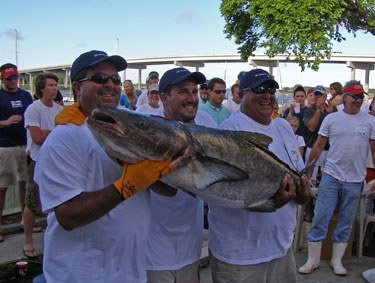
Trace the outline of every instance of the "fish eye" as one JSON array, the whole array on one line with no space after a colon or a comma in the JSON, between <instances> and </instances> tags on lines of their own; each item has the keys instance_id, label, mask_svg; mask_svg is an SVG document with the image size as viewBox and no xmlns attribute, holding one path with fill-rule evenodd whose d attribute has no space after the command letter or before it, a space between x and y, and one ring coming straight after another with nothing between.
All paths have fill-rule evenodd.
<instances>
[{"instance_id":1,"label":"fish eye","mask_svg":"<svg viewBox=\"0 0 375 283\"><path fill-rule=\"evenodd\" d=\"M141 128L146 128L147 126L147 124L146 120L141 119L137 121L137 125Z\"/></svg>"}]
</instances>

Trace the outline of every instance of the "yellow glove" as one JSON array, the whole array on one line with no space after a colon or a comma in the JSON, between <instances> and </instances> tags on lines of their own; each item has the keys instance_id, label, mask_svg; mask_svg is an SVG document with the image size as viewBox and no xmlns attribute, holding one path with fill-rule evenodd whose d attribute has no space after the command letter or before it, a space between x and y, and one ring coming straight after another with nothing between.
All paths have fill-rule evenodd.
<instances>
[{"instance_id":1,"label":"yellow glove","mask_svg":"<svg viewBox=\"0 0 375 283\"><path fill-rule=\"evenodd\" d=\"M86 118L79 108L79 103L77 102L72 105L68 106L66 106L59 112L55 118L55 125L64 125L68 123L71 123L75 125L79 126L85 123Z\"/></svg>"},{"instance_id":2,"label":"yellow glove","mask_svg":"<svg viewBox=\"0 0 375 283\"><path fill-rule=\"evenodd\" d=\"M114 186L124 199L127 199L136 193L147 188L164 175L173 171L173 166L168 165L172 160L170 159L161 161L157 161L145 160L137 164L131 164L125 163L123 167L123 172L122 176L119 180L114 183Z\"/></svg>"}]
</instances>

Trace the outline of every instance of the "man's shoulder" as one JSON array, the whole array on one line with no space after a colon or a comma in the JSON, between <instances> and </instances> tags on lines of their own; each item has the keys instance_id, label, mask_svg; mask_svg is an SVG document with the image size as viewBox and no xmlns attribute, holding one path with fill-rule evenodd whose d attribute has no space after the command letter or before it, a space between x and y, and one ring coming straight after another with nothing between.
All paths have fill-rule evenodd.
<instances>
[{"instance_id":1,"label":"man's shoulder","mask_svg":"<svg viewBox=\"0 0 375 283\"><path fill-rule=\"evenodd\" d=\"M213 119L208 113L204 111L198 110L196 114L195 120L194 118L196 124L199 125L210 127L215 127L216 129L217 125L216 123Z\"/></svg>"}]
</instances>

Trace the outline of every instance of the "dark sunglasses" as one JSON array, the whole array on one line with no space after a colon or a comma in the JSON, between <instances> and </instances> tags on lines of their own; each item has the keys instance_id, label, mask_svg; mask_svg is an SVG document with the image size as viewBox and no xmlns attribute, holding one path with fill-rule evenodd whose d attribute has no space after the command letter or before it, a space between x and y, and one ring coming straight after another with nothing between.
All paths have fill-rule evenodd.
<instances>
[{"instance_id":1,"label":"dark sunglasses","mask_svg":"<svg viewBox=\"0 0 375 283\"><path fill-rule=\"evenodd\" d=\"M201 86L200 89L202 90L206 90L209 89L205 86Z\"/></svg>"},{"instance_id":2,"label":"dark sunglasses","mask_svg":"<svg viewBox=\"0 0 375 283\"><path fill-rule=\"evenodd\" d=\"M276 92L276 88L267 87L267 88L261 85L255 88L251 88L252 91L257 94L262 94L266 92L266 90L272 95L274 95Z\"/></svg>"},{"instance_id":3,"label":"dark sunglasses","mask_svg":"<svg viewBox=\"0 0 375 283\"><path fill-rule=\"evenodd\" d=\"M159 78L158 76L151 76L150 79L155 80Z\"/></svg>"},{"instance_id":4,"label":"dark sunglasses","mask_svg":"<svg viewBox=\"0 0 375 283\"><path fill-rule=\"evenodd\" d=\"M364 98L364 94L363 93L361 94L354 95L349 93L345 93L350 96L354 99L356 100L361 99L363 100Z\"/></svg>"},{"instance_id":5,"label":"dark sunglasses","mask_svg":"<svg viewBox=\"0 0 375 283\"><path fill-rule=\"evenodd\" d=\"M215 90L213 91L217 94L223 93L224 95L226 92L226 90Z\"/></svg>"},{"instance_id":6,"label":"dark sunglasses","mask_svg":"<svg viewBox=\"0 0 375 283\"><path fill-rule=\"evenodd\" d=\"M101 73L97 73L92 76L88 78L84 78L80 80L78 80L78 82L91 81L98 84L106 84L110 78L114 85L121 85L121 80L119 76L117 75L109 75Z\"/></svg>"},{"instance_id":7,"label":"dark sunglasses","mask_svg":"<svg viewBox=\"0 0 375 283\"><path fill-rule=\"evenodd\" d=\"M3 78L7 81L16 80L18 79L18 76L17 75L13 75L11 76L7 77L9 78Z\"/></svg>"}]
</instances>

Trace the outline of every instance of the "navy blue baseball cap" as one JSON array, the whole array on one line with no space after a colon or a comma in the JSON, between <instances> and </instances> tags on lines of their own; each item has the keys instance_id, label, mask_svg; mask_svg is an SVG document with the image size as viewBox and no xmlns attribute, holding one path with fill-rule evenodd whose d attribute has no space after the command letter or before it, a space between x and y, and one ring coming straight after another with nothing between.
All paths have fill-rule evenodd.
<instances>
[{"instance_id":1,"label":"navy blue baseball cap","mask_svg":"<svg viewBox=\"0 0 375 283\"><path fill-rule=\"evenodd\" d=\"M73 62L70 74L71 80L73 82L77 74L82 70L100 63L105 62L109 62L113 64L117 71L121 71L127 68L127 63L125 59L118 55L108 56L106 52L95 50L90 51L82 54Z\"/></svg>"},{"instance_id":2,"label":"navy blue baseball cap","mask_svg":"<svg viewBox=\"0 0 375 283\"><path fill-rule=\"evenodd\" d=\"M168 86L180 83L181 82L188 78L190 78L194 79L197 84L201 84L206 82L206 78L202 73L198 72L194 72L192 73L188 70L184 68L174 68L164 73L159 82L159 94L165 92Z\"/></svg>"},{"instance_id":3,"label":"navy blue baseball cap","mask_svg":"<svg viewBox=\"0 0 375 283\"><path fill-rule=\"evenodd\" d=\"M246 90L252 89L257 87L265 82L271 82L272 86L273 87L277 89L280 88L278 84L268 72L262 69L254 69L248 72L247 72L242 76L240 80L240 84L239 88L241 91Z\"/></svg>"}]
</instances>

